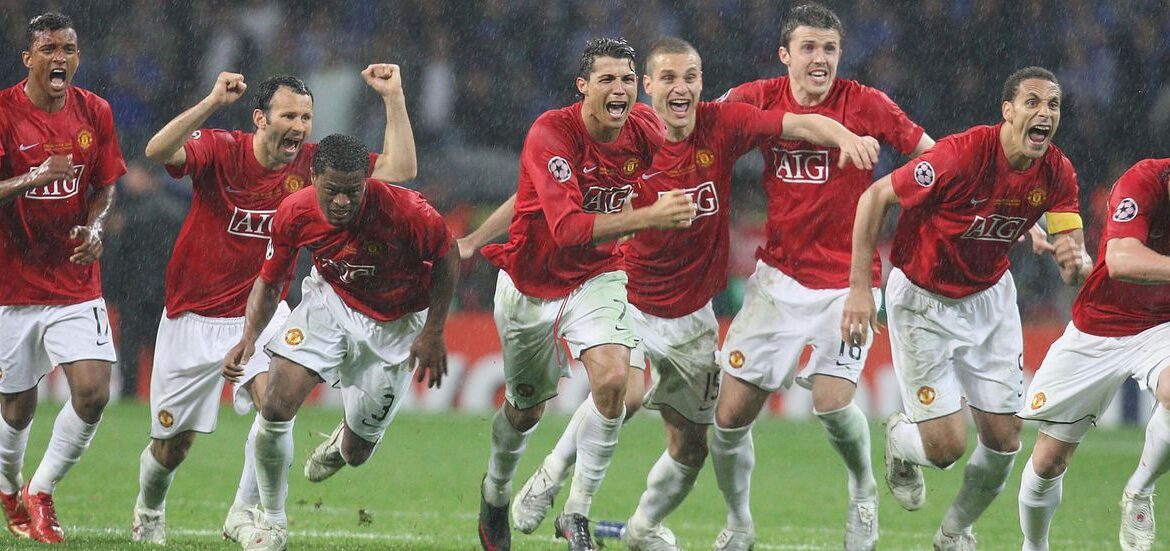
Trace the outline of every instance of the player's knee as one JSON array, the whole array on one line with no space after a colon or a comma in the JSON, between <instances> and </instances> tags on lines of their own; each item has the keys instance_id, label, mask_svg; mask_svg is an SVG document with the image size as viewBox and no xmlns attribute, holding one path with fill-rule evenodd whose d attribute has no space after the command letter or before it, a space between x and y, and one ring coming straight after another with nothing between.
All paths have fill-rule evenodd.
<instances>
[{"instance_id":1,"label":"player's knee","mask_svg":"<svg viewBox=\"0 0 1170 551\"><path fill-rule=\"evenodd\" d=\"M354 467L362 465L371 457L375 447L375 443L370 443L359 437L343 439L343 457L348 465Z\"/></svg>"},{"instance_id":2,"label":"player's knee","mask_svg":"<svg viewBox=\"0 0 1170 551\"><path fill-rule=\"evenodd\" d=\"M643 402L642 398L640 397L635 398L627 393L625 400L625 421L627 421L642 408Z\"/></svg>"},{"instance_id":3,"label":"player's knee","mask_svg":"<svg viewBox=\"0 0 1170 551\"><path fill-rule=\"evenodd\" d=\"M953 442L945 442L935 445L926 447L927 457L931 463L940 469L947 469L959 461L966 451L966 442L958 441Z\"/></svg>"},{"instance_id":4,"label":"player's knee","mask_svg":"<svg viewBox=\"0 0 1170 551\"><path fill-rule=\"evenodd\" d=\"M530 408L521 410L516 408L509 403L505 403L504 409L505 415L510 425L516 430L520 432L527 432L537 425L543 415L545 403Z\"/></svg>"},{"instance_id":5,"label":"player's knee","mask_svg":"<svg viewBox=\"0 0 1170 551\"><path fill-rule=\"evenodd\" d=\"M109 400L109 390L108 386L102 385L87 388L74 390L71 397L72 406L77 415L84 421L88 423L95 423L99 421L104 410Z\"/></svg>"},{"instance_id":6,"label":"player's knee","mask_svg":"<svg viewBox=\"0 0 1170 551\"><path fill-rule=\"evenodd\" d=\"M194 433L190 431L186 431L166 440L155 439L152 444L152 454L159 463L169 470L174 470L186 459L194 439Z\"/></svg>"},{"instance_id":7,"label":"player's knee","mask_svg":"<svg viewBox=\"0 0 1170 551\"><path fill-rule=\"evenodd\" d=\"M669 453L672 459L681 464L696 468L702 467L708 455L708 447L706 438L700 439L683 439L670 443Z\"/></svg>"},{"instance_id":8,"label":"player's knee","mask_svg":"<svg viewBox=\"0 0 1170 551\"><path fill-rule=\"evenodd\" d=\"M1042 455L1034 453L1031 458L1033 471L1041 478L1046 479L1053 479L1060 476L1067 471L1069 463L1069 457L1059 454L1046 454Z\"/></svg>"},{"instance_id":9,"label":"player's knee","mask_svg":"<svg viewBox=\"0 0 1170 551\"><path fill-rule=\"evenodd\" d=\"M262 417L266 420L272 422L286 422L292 420L296 412L295 408L289 407L285 401L269 395L260 410Z\"/></svg>"}]
</instances>

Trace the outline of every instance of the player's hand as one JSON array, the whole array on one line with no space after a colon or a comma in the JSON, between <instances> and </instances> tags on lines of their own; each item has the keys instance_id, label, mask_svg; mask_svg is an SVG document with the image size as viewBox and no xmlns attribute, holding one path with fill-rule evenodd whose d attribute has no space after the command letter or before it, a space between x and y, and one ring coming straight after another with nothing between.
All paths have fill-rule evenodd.
<instances>
[{"instance_id":1,"label":"player's hand","mask_svg":"<svg viewBox=\"0 0 1170 551\"><path fill-rule=\"evenodd\" d=\"M222 374L223 378L232 383L238 383L240 379L244 374L245 366L255 352L255 347L254 343L244 341L240 341L228 351L222 369Z\"/></svg>"},{"instance_id":2,"label":"player's hand","mask_svg":"<svg viewBox=\"0 0 1170 551\"><path fill-rule=\"evenodd\" d=\"M838 145L840 153L837 167L842 168L851 163L855 168L865 170L872 170L877 163L880 152L880 144L876 139L870 136L857 136L851 134L849 138L844 139Z\"/></svg>"},{"instance_id":3,"label":"player's hand","mask_svg":"<svg viewBox=\"0 0 1170 551\"><path fill-rule=\"evenodd\" d=\"M678 189L673 189L660 196L657 201L645 209L645 213L650 219L650 226L655 228L668 229L677 229L690 227L697 214L697 207L686 193Z\"/></svg>"},{"instance_id":4,"label":"player's hand","mask_svg":"<svg viewBox=\"0 0 1170 551\"><path fill-rule=\"evenodd\" d=\"M841 338L849 346L864 346L871 331L874 335L880 333L877 317L877 309L871 290L850 288L844 305L843 316L841 324Z\"/></svg>"},{"instance_id":5,"label":"player's hand","mask_svg":"<svg viewBox=\"0 0 1170 551\"><path fill-rule=\"evenodd\" d=\"M478 249L478 247L472 240L470 236L466 236L455 240L459 251L460 259L465 261L473 258Z\"/></svg>"},{"instance_id":6,"label":"player's hand","mask_svg":"<svg viewBox=\"0 0 1170 551\"><path fill-rule=\"evenodd\" d=\"M70 261L77 264L86 265L91 264L99 258L103 252L103 248L101 232L89 226L78 225L73 227L70 232L70 239L76 240L80 240L81 244L74 248Z\"/></svg>"},{"instance_id":7,"label":"player's hand","mask_svg":"<svg viewBox=\"0 0 1170 551\"><path fill-rule=\"evenodd\" d=\"M1032 248L1034 254L1039 255L1047 253L1051 253L1055 254L1055 248L1053 244L1049 243L1048 238L1048 234L1040 224L1036 224L1031 227L1026 235L1030 239ZM1023 242L1026 238L1024 234L1018 239Z\"/></svg>"},{"instance_id":8,"label":"player's hand","mask_svg":"<svg viewBox=\"0 0 1170 551\"><path fill-rule=\"evenodd\" d=\"M411 346L409 365L411 369L417 369L417 382L422 382L426 376L428 388L441 388L442 377L447 374L447 351L442 331L433 331L423 330L415 339Z\"/></svg>"},{"instance_id":9,"label":"player's hand","mask_svg":"<svg viewBox=\"0 0 1170 551\"><path fill-rule=\"evenodd\" d=\"M243 75L237 73L221 72L218 76L211 91L206 97L216 105L221 107L233 103L242 97L247 87Z\"/></svg>"},{"instance_id":10,"label":"player's hand","mask_svg":"<svg viewBox=\"0 0 1170 551\"><path fill-rule=\"evenodd\" d=\"M387 97L393 95L401 95L403 92L401 76L401 71L398 65L394 64L372 64L360 73L368 85L376 91L383 97Z\"/></svg>"},{"instance_id":11,"label":"player's hand","mask_svg":"<svg viewBox=\"0 0 1170 551\"><path fill-rule=\"evenodd\" d=\"M30 172L31 177L29 181L32 188L42 187L58 180L68 180L73 178L72 155L52 155Z\"/></svg>"},{"instance_id":12,"label":"player's hand","mask_svg":"<svg viewBox=\"0 0 1170 551\"><path fill-rule=\"evenodd\" d=\"M1085 260L1084 248L1078 244L1071 235L1057 236L1053 245L1053 254L1059 266L1062 278L1066 282L1078 281L1080 275L1085 267Z\"/></svg>"}]
</instances>

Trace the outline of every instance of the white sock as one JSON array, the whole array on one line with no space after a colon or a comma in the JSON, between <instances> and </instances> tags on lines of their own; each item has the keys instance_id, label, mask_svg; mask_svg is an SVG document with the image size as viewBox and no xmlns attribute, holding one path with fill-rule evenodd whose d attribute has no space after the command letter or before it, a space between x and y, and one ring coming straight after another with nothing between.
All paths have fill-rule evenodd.
<instances>
[{"instance_id":1,"label":"white sock","mask_svg":"<svg viewBox=\"0 0 1170 551\"><path fill-rule=\"evenodd\" d=\"M852 402L843 408L828 412L814 412L826 430L829 441L844 461L848 475L848 485L850 497L854 500L873 499L877 497L877 487L872 468L870 452L871 447L869 426L864 414L856 404Z\"/></svg>"},{"instance_id":2,"label":"white sock","mask_svg":"<svg viewBox=\"0 0 1170 551\"><path fill-rule=\"evenodd\" d=\"M482 490L485 500L494 507L507 506L511 495L511 482L514 477L518 462L525 450L528 438L536 428L536 424L525 432L518 431L507 418L503 407L494 414L492 425L492 439L487 471Z\"/></svg>"},{"instance_id":3,"label":"white sock","mask_svg":"<svg viewBox=\"0 0 1170 551\"><path fill-rule=\"evenodd\" d=\"M622 411L617 418L609 419L602 415L595 405L593 399L584 401L589 406L577 432L578 457L572 483L564 509L564 513L578 513L588 518L592 497L597 493L614 454L618 441L625 414L623 403Z\"/></svg>"},{"instance_id":4,"label":"white sock","mask_svg":"<svg viewBox=\"0 0 1170 551\"><path fill-rule=\"evenodd\" d=\"M233 507L254 507L260 503L260 494L256 476L255 449L255 439L259 428L260 414L256 413L244 444L244 461L241 475L234 501Z\"/></svg>"},{"instance_id":5,"label":"white sock","mask_svg":"<svg viewBox=\"0 0 1170 551\"><path fill-rule=\"evenodd\" d=\"M1138 466L1126 485L1125 491L1135 494L1148 494L1154 492L1156 479L1170 469L1170 411L1158 405L1155 409L1147 425L1144 445Z\"/></svg>"},{"instance_id":6,"label":"white sock","mask_svg":"<svg viewBox=\"0 0 1170 551\"><path fill-rule=\"evenodd\" d=\"M287 518L285 510L285 502L287 498L287 480L293 457L293 437L291 432L295 422L295 418L286 422L270 421L258 414L258 428L254 442L255 468L261 502L268 520L282 527L287 527Z\"/></svg>"},{"instance_id":7,"label":"white sock","mask_svg":"<svg viewBox=\"0 0 1170 551\"><path fill-rule=\"evenodd\" d=\"M160 511L165 510L165 499L174 477L174 471L169 470L156 459L151 451L152 445L148 444L140 456L140 472L139 476L140 490L137 498L136 507Z\"/></svg>"},{"instance_id":8,"label":"white sock","mask_svg":"<svg viewBox=\"0 0 1170 551\"><path fill-rule=\"evenodd\" d=\"M1048 538L1051 521L1062 498L1062 486L1063 474L1051 479L1043 479L1035 472L1031 456L1023 470L1018 500L1020 525L1024 538L1023 551L1048 551Z\"/></svg>"},{"instance_id":9,"label":"white sock","mask_svg":"<svg viewBox=\"0 0 1170 551\"><path fill-rule=\"evenodd\" d=\"M907 422L903 422L895 426L889 433L891 444L895 457L913 464L933 468L939 468L927 458L918 424Z\"/></svg>"},{"instance_id":10,"label":"white sock","mask_svg":"<svg viewBox=\"0 0 1170 551\"><path fill-rule=\"evenodd\" d=\"M673 511L680 505L693 488L702 466L692 467L678 462L671 457L668 451L664 451L650 471L647 478L647 488L642 495L631 521L643 529L658 526Z\"/></svg>"},{"instance_id":11,"label":"white sock","mask_svg":"<svg viewBox=\"0 0 1170 551\"><path fill-rule=\"evenodd\" d=\"M544 460L543 465L546 471L553 479L563 481L566 477L569 467L575 464L577 456L577 432L592 403L592 395L591 392L575 411L567 426L551 452Z\"/></svg>"},{"instance_id":12,"label":"white sock","mask_svg":"<svg viewBox=\"0 0 1170 551\"><path fill-rule=\"evenodd\" d=\"M964 478L958 494L944 516L942 523L943 531L950 534L970 533L973 525L1004 487L1009 476L1018 450L1008 453L996 451L986 447L980 441L969 459L964 470Z\"/></svg>"},{"instance_id":13,"label":"white sock","mask_svg":"<svg viewBox=\"0 0 1170 551\"><path fill-rule=\"evenodd\" d=\"M754 527L750 511L750 481L755 462L754 446L751 431L752 425L730 429L719 427L716 423L710 450L718 486L728 506L727 527L731 529L748 532L753 531Z\"/></svg>"},{"instance_id":14,"label":"white sock","mask_svg":"<svg viewBox=\"0 0 1170 551\"><path fill-rule=\"evenodd\" d=\"M84 422L77 414L69 401L64 406L56 418L51 438L43 458L29 484L30 493L41 493L52 494L56 485L80 459L91 442L100 422L91 424Z\"/></svg>"},{"instance_id":15,"label":"white sock","mask_svg":"<svg viewBox=\"0 0 1170 551\"><path fill-rule=\"evenodd\" d=\"M0 415L0 492L11 495L21 491L24 482L21 471L22 471L24 456L31 427L31 424L23 430L18 430L12 427Z\"/></svg>"}]
</instances>

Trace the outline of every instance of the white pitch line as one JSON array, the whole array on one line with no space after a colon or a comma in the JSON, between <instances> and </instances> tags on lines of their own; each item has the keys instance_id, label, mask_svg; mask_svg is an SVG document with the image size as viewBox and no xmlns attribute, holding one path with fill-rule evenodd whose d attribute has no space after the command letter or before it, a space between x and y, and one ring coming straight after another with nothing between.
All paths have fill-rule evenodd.
<instances>
[{"instance_id":1,"label":"white pitch line","mask_svg":"<svg viewBox=\"0 0 1170 551\"><path fill-rule=\"evenodd\" d=\"M290 537L313 539L343 539L341 538L375 541L403 542L408 543L438 543L437 539L409 534L399 534L351 532L336 530L290 530ZM113 535L124 535L129 536L129 531L122 528L66 525L66 533L74 532L88 534ZM216 538L222 537L222 532L217 530L199 529L167 528L168 534L178 536Z\"/></svg>"}]
</instances>

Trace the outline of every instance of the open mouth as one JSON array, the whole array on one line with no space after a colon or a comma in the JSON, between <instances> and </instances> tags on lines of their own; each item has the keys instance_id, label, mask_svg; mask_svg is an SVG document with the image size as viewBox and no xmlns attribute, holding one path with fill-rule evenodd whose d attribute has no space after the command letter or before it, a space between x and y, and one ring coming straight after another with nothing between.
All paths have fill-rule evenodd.
<instances>
[{"instance_id":1,"label":"open mouth","mask_svg":"<svg viewBox=\"0 0 1170 551\"><path fill-rule=\"evenodd\" d=\"M65 69L61 68L53 69L49 72L49 83L52 88L57 89L63 89L67 83L67 73Z\"/></svg>"},{"instance_id":2,"label":"open mouth","mask_svg":"<svg viewBox=\"0 0 1170 551\"><path fill-rule=\"evenodd\" d=\"M296 155L304 141L302 139L290 138L283 138L280 142L279 147L280 151L289 155Z\"/></svg>"},{"instance_id":3,"label":"open mouth","mask_svg":"<svg viewBox=\"0 0 1170 551\"><path fill-rule=\"evenodd\" d=\"M614 119L620 119L625 115L628 102L622 101L610 101L605 104L606 112Z\"/></svg>"},{"instance_id":4,"label":"open mouth","mask_svg":"<svg viewBox=\"0 0 1170 551\"><path fill-rule=\"evenodd\" d=\"M344 209L340 210L336 209L330 209L329 211L330 217L336 220L347 220L352 212L352 209Z\"/></svg>"},{"instance_id":5,"label":"open mouth","mask_svg":"<svg viewBox=\"0 0 1170 551\"><path fill-rule=\"evenodd\" d=\"M1027 138L1030 143L1034 145L1041 145L1045 143L1051 135L1052 131L1051 125L1045 124L1041 124L1039 125L1035 125L1029 128L1027 134Z\"/></svg>"},{"instance_id":6,"label":"open mouth","mask_svg":"<svg viewBox=\"0 0 1170 551\"><path fill-rule=\"evenodd\" d=\"M668 101L668 107L670 111L676 114L685 114L689 109L692 103L690 100L684 99L676 99Z\"/></svg>"},{"instance_id":7,"label":"open mouth","mask_svg":"<svg viewBox=\"0 0 1170 551\"><path fill-rule=\"evenodd\" d=\"M828 82L829 78L829 71L825 68L816 68L808 72L809 77L817 84L824 84Z\"/></svg>"}]
</instances>

